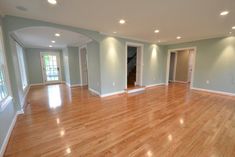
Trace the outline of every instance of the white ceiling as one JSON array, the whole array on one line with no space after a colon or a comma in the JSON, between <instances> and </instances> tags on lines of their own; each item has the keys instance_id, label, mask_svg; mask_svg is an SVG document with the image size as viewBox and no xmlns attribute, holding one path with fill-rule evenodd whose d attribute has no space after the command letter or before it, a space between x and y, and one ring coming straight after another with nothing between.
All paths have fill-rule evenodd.
<instances>
[{"instance_id":1,"label":"white ceiling","mask_svg":"<svg viewBox=\"0 0 235 157\"><path fill-rule=\"evenodd\" d=\"M53 48L63 48L67 46L77 46L82 45L91 41L91 39L83 35L76 33L64 30L48 27L29 27L27 28L21 29L14 32L14 36L25 46L23 47L32 48L48 48L50 44L51 46L52 44ZM54 34L56 33L60 33L62 35L59 37L55 37ZM50 42L53 40L55 43Z\"/></svg>"},{"instance_id":2,"label":"white ceiling","mask_svg":"<svg viewBox=\"0 0 235 157\"><path fill-rule=\"evenodd\" d=\"M84 28L110 34L114 31L118 32L117 35L130 38L139 39L144 41L155 42L160 41L170 43L188 41L213 37L225 36L231 31L231 27L235 25L235 0L57 0L59 5L53 6L47 3L47 0L0 0L0 9L3 13L13 15L36 19L62 24ZM219 15L222 10L227 10L231 13L223 18ZM121 25L117 22L122 18L127 20L127 24ZM28 9L26 11L21 11L15 8L17 6L22 6ZM159 29L160 33L157 34L153 33L155 29ZM176 40L176 36L182 36L182 40Z\"/></svg>"}]
</instances>

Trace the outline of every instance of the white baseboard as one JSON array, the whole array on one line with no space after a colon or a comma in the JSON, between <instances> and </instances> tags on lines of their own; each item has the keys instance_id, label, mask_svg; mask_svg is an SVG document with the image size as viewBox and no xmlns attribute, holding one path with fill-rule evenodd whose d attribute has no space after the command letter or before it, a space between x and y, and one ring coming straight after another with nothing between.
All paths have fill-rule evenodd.
<instances>
[{"instance_id":1,"label":"white baseboard","mask_svg":"<svg viewBox=\"0 0 235 157\"><path fill-rule=\"evenodd\" d=\"M145 89L145 87L143 87L141 88L132 89L125 91L129 94L134 93L142 91L146 90Z\"/></svg>"},{"instance_id":2,"label":"white baseboard","mask_svg":"<svg viewBox=\"0 0 235 157\"><path fill-rule=\"evenodd\" d=\"M147 85L146 88L148 88L156 86L167 85L164 83L158 83L160 84L155 84Z\"/></svg>"},{"instance_id":3,"label":"white baseboard","mask_svg":"<svg viewBox=\"0 0 235 157\"><path fill-rule=\"evenodd\" d=\"M43 83L37 83L35 84L30 84L30 87L37 86L41 86L45 84Z\"/></svg>"},{"instance_id":4,"label":"white baseboard","mask_svg":"<svg viewBox=\"0 0 235 157\"><path fill-rule=\"evenodd\" d=\"M178 81L176 80L173 82L178 83L182 83L186 84L190 82L184 81Z\"/></svg>"},{"instance_id":5,"label":"white baseboard","mask_svg":"<svg viewBox=\"0 0 235 157\"><path fill-rule=\"evenodd\" d=\"M71 89L73 87L81 87L83 85L79 84L73 84L75 85L70 85Z\"/></svg>"},{"instance_id":6,"label":"white baseboard","mask_svg":"<svg viewBox=\"0 0 235 157\"><path fill-rule=\"evenodd\" d=\"M97 91L91 88L89 88L89 92L90 91L93 93L98 94L96 95L100 96L100 93Z\"/></svg>"},{"instance_id":7,"label":"white baseboard","mask_svg":"<svg viewBox=\"0 0 235 157\"><path fill-rule=\"evenodd\" d=\"M17 111L14 117L8 130L6 136L0 149L0 157L3 157L4 154L8 143L12 132L14 128L17 118L19 114L22 114L22 111Z\"/></svg>"},{"instance_id":8,"label":"white baseboard","mask_svg":"<svg viewBox=\"0 0 235 157\"><path fill-rule=\"evenodd\" d=\"M212 93L226 95L231 96L235 96L235 93L224 92L222 91L210 90L201 88L197 88L193 87L190 89L201 91Z\"/></svg>"},{"instance_id":9,"label":"white baseboard","mask_svg":"<svg viewBox=\"0 0 235 157\"><path fill-rule=\"evenodd\" d=\"M102 97L106 97L115 95L125 93L125 91L123 90L121 91L110 93L99 95Z\"/></svg>"},{"instance_id":10,"label":"white baseboard","mask_svg":"<svg viewBox=\"0 0 235 157\"><path fill-rule=\"evenodd\" d=\"M31 86L30 84L27 88L25 94L24 92L24 96L23 99L21 103L21 107L23 107L24 109L25 105L26 99L28 95L29 91L31 87Z\"/></svg>"}]
</instances>

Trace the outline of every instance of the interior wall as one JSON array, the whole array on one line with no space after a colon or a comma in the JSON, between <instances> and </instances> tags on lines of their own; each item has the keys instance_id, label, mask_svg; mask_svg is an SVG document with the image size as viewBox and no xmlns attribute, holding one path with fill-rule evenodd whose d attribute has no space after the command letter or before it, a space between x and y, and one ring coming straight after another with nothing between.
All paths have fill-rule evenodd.
<instances>
[{"instance_id":1,"label":"interior wall","mask_svg":"<svg viewBox=\"0 0 235 157\"><path fill-rule=\"evenodd\" d=\"M60 50L45 49L37 48L25 48L26 60L28 65L31 65L29 66L28 67L29 83L32 84L41 84L43 83L43 79L42 68L41 63L40 52L58 52L60 55L61 72L62 76L62 81L66 80L65 79L64 72L64 68L62 51Z\"/></svg>"},{"instance_id":2,"label":"interior wall","mask_svg":"<svg viewBox=\"0 0 235 157\"><path fill-rule=\"evenodd\" d=\"M175 71L175 67L176 57L176 53L171 53L170 59L170 63L169 76L169 81L176 81L174 79Z\"/></svg>"},{"instance_id":3,"label":"interior wall","mask_svg":"<svg viewBox=\"0 0 235 157\"><path fill-rule=\"evenodd\" d=\"M189 62L189 51L187 50L183 50L181 51L177 51L177 59L176 70L175 81L186 82L188 82L188 78Z\"/></svg>"},{"instance_id":4,"label":"interior wall","mask_svg":"<svg viewBox=\"0 0 235 157\"><path fill-rule=\"evenodd\" d=\"M78 54L79 52L78 47L68 47L69 58L69 62L70 76L70 84L73 85L79 85L81 84L80 75L79 60L79 54Z\"/></svg>"},{"instance_id":5,"label":"interior wall","mask_svg":"<svg viewBox=\"0 0 235 157\"><path fill-rule=\"evenodd\" d=\"M88 64L87 63L88 69L88 84L89 88L94 90L98 92L99 93L101 92L100 85L101 83L100 78L101 80L100 69L100 60L99 47L99 43L95 41L93 41L87 44Z\"/></svg>"},{"instance_id":6,"label":"interior wall","mask_svg":"<svg viewBox=\"0 0 235 157\"><path fill-rule=\"evenodd\" d=\"M1 125L0 130L0 156L2 155L1 153L3 153L3 146L4 148L3 144L10 127L13 120L16 114L17 110L13 101L11 101L7 107L6 105L6 108L2 111L0 111L0 127ZM2 17L0 15L0 26L2 27ZM2 28L3 29L4 32L4 29Z\"/></svg>"},{"instance_id":7,"label":"interior wall","mask_svg":"<svg viewBox=\"0 0 235 157\"><path fill-rule=\"evenodd\" d=\"M64 48L62 51L63 57L64 75L66 76L64 76L66 84L70 85L71 84L70 79L69 63L68 49L69 48Z\"/></svg>"},{"instance_id":8,"label":"interior wall","mask_svg":"<svg viewBox=\"0 0 235 157\"><path fill-rule=\"evenodd\" d=\"M158 46L154 44L150 44L136 41L130 41L130 40L113 37L104 37L100 44L100 61L101 67L100 65L101 71L101 94L113 93L125 90L126 78L125 69L126 59L125 55L126 51L126 42L134 42L139 43L144 45L143 60L143 73L142 78L144 87L145 86L159 84L164 83L165 73L164 75L166 60L166 55L164 51L165 46Z\"/></svg>"},{"instance_id":9,"label":"interior wall","mask_svg":"<svg viewBox=\"0 0 235 157\"><path fill-rule=\"evenodd\" d=\"M65 75L65 79L66 83L72 86L75 85L80 85L81 83L80 76L79 59L79 52L78 47L68 47L64 49L63 48L64 65Z\"/></svg>"},{"instance_id":10,"label":"interior wall","mask_svg":"<svg viewBox=\"0 0 235 157\"><path fill-rule=\"evenodd\" d=\"M235 63L235 36L229 36L231 37L217 38L190 42L178 44L170 45L166 48L171 49L176 49L190 47L196 47L197 51L196 54L196 58L194 78L193 87L224 92L235 93L235 69L234 71Z\"/></svg>"}]
</instances>

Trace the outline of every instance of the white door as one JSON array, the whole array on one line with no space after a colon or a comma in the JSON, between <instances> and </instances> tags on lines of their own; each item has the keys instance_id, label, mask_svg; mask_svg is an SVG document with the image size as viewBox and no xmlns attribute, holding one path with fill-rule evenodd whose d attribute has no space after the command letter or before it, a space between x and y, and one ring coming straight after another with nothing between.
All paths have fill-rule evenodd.
<instances>
[{"instance_id":1,"label":"white door","mask_svg":"<svg viewBox=\"0 0 235 157\"><path fill-rule=\"evenodd\" d=\"M82 85L88 85L88 75L87 60L87 53L86 48L81 48L83 49L80 49L81 65L80 63L81 67L81 72L82 78L81 76L82 80Z\"/></svg>"},{"instance_id":2,"label":"white door","mask_svg":"<svg viewBox=\"0 0 235 157\"><path fill-rule=\"evenodd\" d=\"M61 80L61 75L60 58L59 53L49 52L47 53L45 52L41 53L41 59L43 75L44 83L59 83Z\"/></svg>"},{"instance_id":3,"label":"white door","mask_svg":"<svg viewBox=\"0 0 235 157\"><path fill-rule=\"evenodd\" d=\"M141 65L142 67L141 62L141 56L142 58L141 53L141 47L137 47L137 53L136 68L136 81L135 85L141 85Z\"/></svg>"},{"instance_id":4,"label":"white door","mask_svg":"<svg viewBox=\"0 0 235 157\"><path fill-rule=\"evenodd\" d=\"M193 63L194 54L194 50L189 50L189 63L188 76L188 82L191 82L192 75Z\"/></svg>"}]
</instances>

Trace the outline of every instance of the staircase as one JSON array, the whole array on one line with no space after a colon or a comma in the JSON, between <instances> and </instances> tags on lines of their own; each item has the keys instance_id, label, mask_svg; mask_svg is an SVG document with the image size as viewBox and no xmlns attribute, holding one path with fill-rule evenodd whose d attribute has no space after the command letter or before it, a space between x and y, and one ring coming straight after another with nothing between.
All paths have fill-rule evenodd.
<instances>
[{"instance_id":1,"label":"staircase","mask_svg":"<svg viewBox=\"0 0 235 157\"><path fill-rule=\"evenodd\" d=\"M135 86L136 78L136 66L134 66L134 68L129 72L128 77L128 86L130 85L133 86L131 85Z\"/></svg>"}]
</instances>

